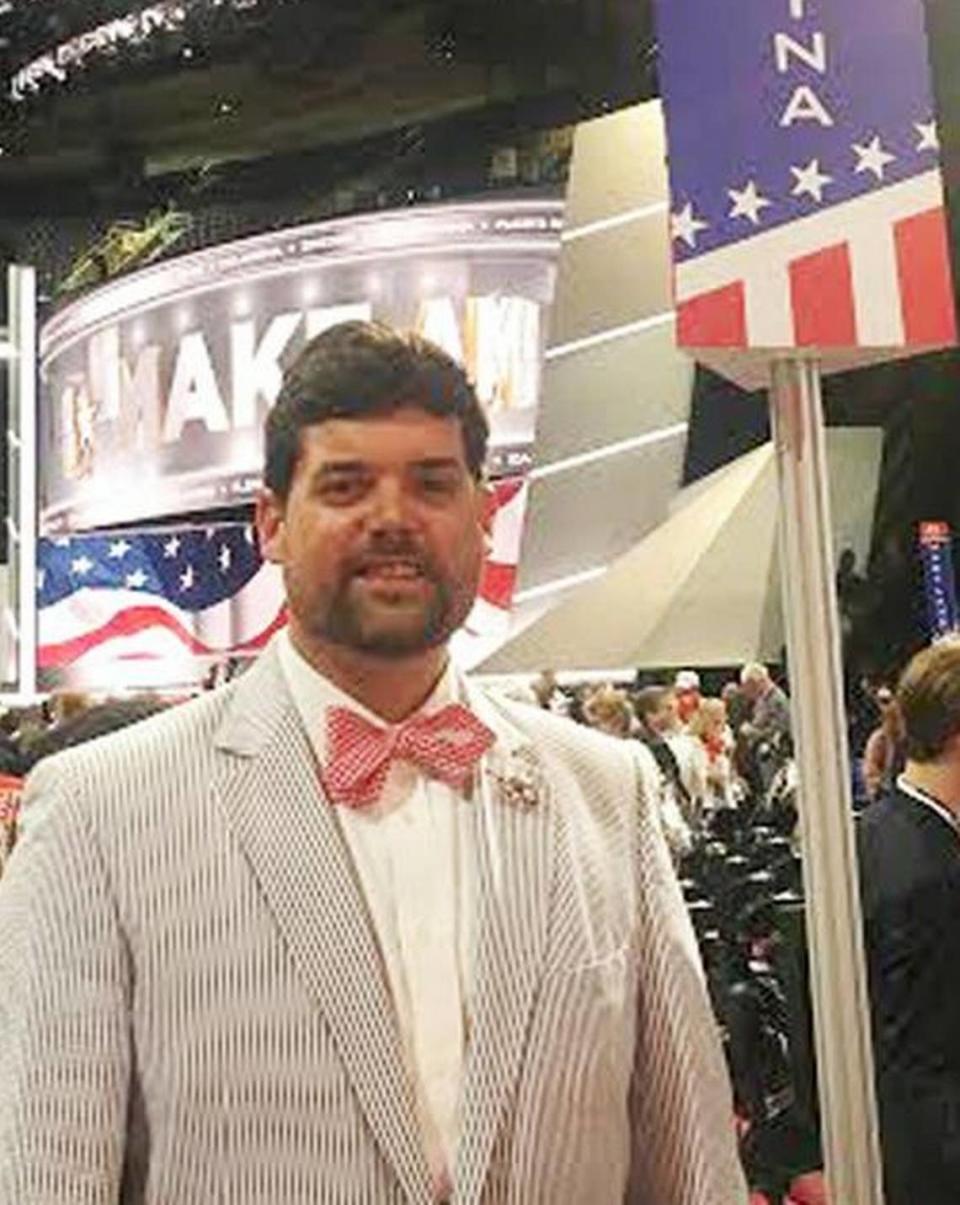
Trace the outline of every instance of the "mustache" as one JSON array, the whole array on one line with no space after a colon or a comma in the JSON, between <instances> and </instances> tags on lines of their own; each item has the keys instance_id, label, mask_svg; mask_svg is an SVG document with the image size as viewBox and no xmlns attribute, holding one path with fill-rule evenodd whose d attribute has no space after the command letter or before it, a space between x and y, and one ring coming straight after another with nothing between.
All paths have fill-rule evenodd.
<instances>
[{"instance_id":1,"label":"mustache","mask_svg":"<svg viewBox=\"0 0 960 1205\"><path fill-rule=\"evenodd\" d=\"M410 564L422 575L429 578L436 576L434 563L428 553L413 539L403 533L383 533L374 539L364 548L348 558L345 564L345 575L352 576L384 564L401 560Z\"/></svg>"}]
</instances>

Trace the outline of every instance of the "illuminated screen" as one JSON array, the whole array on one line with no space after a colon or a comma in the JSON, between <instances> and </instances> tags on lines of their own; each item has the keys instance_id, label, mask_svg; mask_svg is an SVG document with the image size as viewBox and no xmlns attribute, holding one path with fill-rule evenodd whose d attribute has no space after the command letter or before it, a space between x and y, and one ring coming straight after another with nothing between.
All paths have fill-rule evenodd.
<instances>
[{"instance_id":1,"label":"illuminated screen","mask_svg":"<svg viewBox=\"0 0 960 1205\"><path fill-rule=\"evenodd\" d=\"M41 331L40 479L41 527L45 534L59 534L250 501L260 481L262 421L280 386L282 369L310 337L349 317L373 317L424 333L465 363L487 409L492 428L490 471L495 478L522 476L529 465L540 387L545 311L552 298L561 224L562 201L488 202L404 210L283 230L176 258L103 286L56 314Z\"/></svg>"}]
</instances>

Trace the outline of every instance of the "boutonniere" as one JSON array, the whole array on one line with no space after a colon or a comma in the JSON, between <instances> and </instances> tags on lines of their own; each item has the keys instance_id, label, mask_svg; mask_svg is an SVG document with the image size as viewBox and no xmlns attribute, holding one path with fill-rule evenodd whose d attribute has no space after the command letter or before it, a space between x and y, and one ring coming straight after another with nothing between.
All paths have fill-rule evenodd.
<instances>
[{"instance_id":1,"label":"boutonniere","mask_svg":"<svg viewBox=\"0 0 960 1205\"><path fill-rule=\"evenodd\" d=\"M488 771L498 802L523 811L533 810L544 798L546 782L540 760L531 746L521 746L503 757L492 762Z\"/></svg>"}]
</instances>

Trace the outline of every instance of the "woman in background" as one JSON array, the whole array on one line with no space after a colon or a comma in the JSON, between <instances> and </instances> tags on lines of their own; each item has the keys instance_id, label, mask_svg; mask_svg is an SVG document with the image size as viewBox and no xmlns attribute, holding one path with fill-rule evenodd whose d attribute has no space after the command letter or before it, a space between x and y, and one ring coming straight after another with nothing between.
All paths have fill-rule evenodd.
<instances>
[{"instance_id":1,"label":"woman in background","mask_svg":"<svg viewBox=\"0 0 960 1205\"><path fill-rule=\"evenodd\" d=\"M698 708L689 719L688 731L699 741L705 755L706 765L707 809L712 810L737 807L736 776L733 769L731 757L734 744L734 738L727 723L726 706L721 698L702 698Z\"/></svg>"}]
</instances>

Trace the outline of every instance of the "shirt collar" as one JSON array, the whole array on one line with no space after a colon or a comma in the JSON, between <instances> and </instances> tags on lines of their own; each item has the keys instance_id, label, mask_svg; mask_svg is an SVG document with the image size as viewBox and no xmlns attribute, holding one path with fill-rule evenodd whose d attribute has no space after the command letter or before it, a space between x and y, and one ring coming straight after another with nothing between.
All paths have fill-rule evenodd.
<instances>
[{"instance_id":1,"label":"shirt collar","mask_svg":"<svg viewBox=\"0 0 960 1205\"><path fill-rule=\"evenodd\" d=\"M898 777L896 782L897 788L900 792L925 805L943 819L956 832L960 832L960 820L953 812L927 792L909 782L902 772Z\"/></svg>"},{"instance_id":2,"label":"shirt collar","mask_svg":"<svg viewBox=\"0 0 960 1205\"><path fill-rule=\"evenodd\" d=\"M390 727L389 723L341 689L313 667L293 645L287 629L278 637L278 651L282 672L319 761L324 764L326 749L326 713L329 708L335 706L345 707L379 727ZM428 699L417 710L416 714L429 714L457 700L461 694L459 681L452 664L448 665Z\"/></svg>"}]
</instances>

